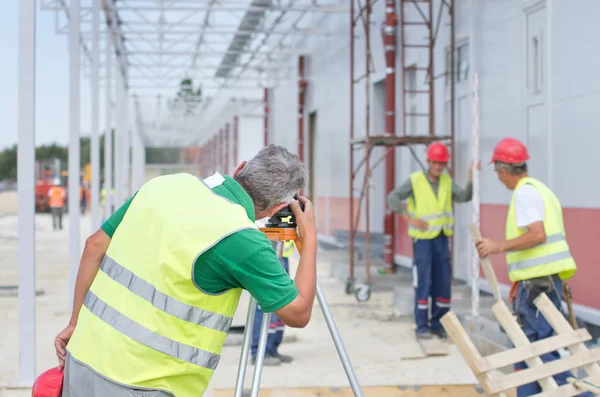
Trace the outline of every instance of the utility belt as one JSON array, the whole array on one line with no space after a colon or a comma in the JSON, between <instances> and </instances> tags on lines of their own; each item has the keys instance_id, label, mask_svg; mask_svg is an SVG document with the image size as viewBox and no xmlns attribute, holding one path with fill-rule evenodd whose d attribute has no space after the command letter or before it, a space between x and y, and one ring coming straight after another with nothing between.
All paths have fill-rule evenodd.
<instances>
[{"instance_id":1,"label":"utility belt","mask_svg":"<svg viewBox=\"0 0 600 397\"><path fill-rule=\"evenodd\" d=\"M534 303L535 299L541 294L546 293L550 298L553 291L555 292L560 299L559 291L556 290L556 286L555 282L560 279L557 273L553 275L540 277L520 281L524 284L524 288L527 299L527 302L530 306L535 307Z\"/></svg>"},{"instance_id":2,"label":"utility belt","mask_svg":"<svg viewBox=\"0 0 600 397\"><path fill-rule=\"evenodd\" d=\"M552 293L555 292L560 301L562 295L556 288L555 282L560 279L558 274L551 275L519 281L523 283L523 287L527 303L530 307L535 308L534 300L543 293L545 293L551 300L552 296ZM518 323L522 326L521 314L518 309L518 305L520 304L520 299L515 299L513 303L513 311L517 318Z\"/></svg>"}]
</instances>

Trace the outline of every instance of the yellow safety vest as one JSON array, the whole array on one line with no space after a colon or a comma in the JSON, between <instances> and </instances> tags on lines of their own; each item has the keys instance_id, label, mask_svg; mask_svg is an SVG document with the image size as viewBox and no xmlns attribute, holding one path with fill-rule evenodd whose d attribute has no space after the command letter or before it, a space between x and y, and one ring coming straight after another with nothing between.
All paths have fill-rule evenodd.
<instances>
[{"instance_id":1,"label":"yellow safety vest","mask_svg":"<svg viewBox=\"0 0 600 397\"><path fill-rule=\"evenodd\" d=\"M412 238L419 239L432 239L437 237L441 231L447 236L452 236L454 220L452 210L452 182L451 178L447 173L443 173L440 178L437 197L435 196L432 188L424 172L414 172L410 177L412 185L413 196L408 199L408 212L411 217L428 221L429 227L427 231L423 231L411 225L408 228L408 233Z\"/></svg>"},{"instance_id":2,"label":"yellow safety vest","mask_svg":"<svg viewBox=\"0 0 600 397\"><path fill-rule=\"evenodd\" d=\"M507 218L506 229L506 240L515 239L526 232L518 228L516 221L516 214L514 206L515 194L519 188L527 184L532 185L543 198L545 211L545 218L543 223L546 236L546 242L529 249L508 252L506 256L510 281L517 281L558 274L562 280L572 278L576 270L576 264L570 253L563 222L562 209L558 198L548 187L541 182L531 177L527 177L520 180L514 190Z\"/></svg>"},{"instance_id":3,"label":"yellow safety vest","mask_svg":"<svg viewBox=\"0 0 600 397\"><path fill-rule=\"evenodd\" d=\"M243 229L256 228L241 205L235 204L213 193L206 179L205 183L193 175L181 173L153 178L139 190L115 233L81 310L76 328L67 348L72 356L107 378L119 383L138 388L160 389L181 397L202 395L215 370L241 294L241 289L232 289L217 295L204 294L192 279L196 259L205 251L225 237Z\"/></svg>"},{"instance_id":4,"label":"yellow safety vest","mask_svg":"<svg viewBox=\"0 0 600 397\"><path fill-rule=\"evenodd\" d=\"M282 257L287 258L288 258L293 254L295 245L294 241L287 241L284 243Z\"/></svg>"}]
</instances>

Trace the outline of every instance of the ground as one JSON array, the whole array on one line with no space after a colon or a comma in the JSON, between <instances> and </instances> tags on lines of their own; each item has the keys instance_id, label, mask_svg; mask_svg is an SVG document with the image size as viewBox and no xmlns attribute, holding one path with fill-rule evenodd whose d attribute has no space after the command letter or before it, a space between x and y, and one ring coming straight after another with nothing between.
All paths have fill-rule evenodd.
<instances>
[{"instance_id":1,"label":"ground","mask_svg":"<svg viewBox=\"0 0 600 397\"><path fill-rule=\"evenodd\" d=\"M319 251L319 279L325 295L365 396L457 396L465 397L479 395L475 378L454 346L450 345L450 354L444 357L424 358L415 339L411 313L399 313L391 307L392 292L375 292L367 303L358 303L352 295L345 295L343 283L339 278L331 276L331 262L336 258L326 251ZM346 376L319 307L316 301L310 325L303 329L286 329L286 337L280 352L294 356L295 362L277 367L265 367L262 375L260 395L265 397L352 396ZM49 214L37 214L36 219L36 287L38 294L36 301L37 374L57 364L53 343L54 337L67 323L70 313L67 301L68 277L68 219L63 219L64 231L53 232ZM11 388L18 375L18 325L17 290L9 288L18 284L16 195L12 193L0 193L0 311L4 319L0 343L0 397L23 397L31 395L28 388ZM240 351L233 336L224 348L220 364L206 394L218 397L233 395ZM81 220L80 249L90 231L90 215L84 215ZM239 306L234 325L244 321L247 306L245 298ZM254 367L248 366L246 387L249 387ZM292 258L291 263L293 273L298 258Z\"/></svg>"}]
</instances>

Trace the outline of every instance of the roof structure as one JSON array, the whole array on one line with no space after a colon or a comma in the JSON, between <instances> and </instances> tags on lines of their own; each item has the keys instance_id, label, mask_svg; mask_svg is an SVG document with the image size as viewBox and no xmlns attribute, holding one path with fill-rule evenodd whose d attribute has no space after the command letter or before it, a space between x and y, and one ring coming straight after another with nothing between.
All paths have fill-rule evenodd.
<instances>
[{"instance_id":1,"label":"roof structure","mask_svg":"<svg viewBox=\"0 0 600 397\"><path fill-rule=\"evenodd\" d=\"M325 26L319 26L320 16L329 13L348 13L348 6L345 0L100 0L101 11L100 26L101 47L106 47L109 39L114 61L112 65L123 76L128 92L136 101L134 108L142 114L133 120L141 127L148 143L152 145L185 145L193 135L190 126L196 125L215 98L225 95L238 98L261 98L262 88L276 85L283 63L294 52L297 41L307 36L330 35ZM87 77L92 64L92 12L93 0L79 0L81 24L80 45L82 76ZM41 0L41 9L56 12L56 29L58 33L69 33L70 5L68 0ZM106 73L107 50L100 48L100 83L105 84L110 73Z\"/></svg>"}]
</instances>

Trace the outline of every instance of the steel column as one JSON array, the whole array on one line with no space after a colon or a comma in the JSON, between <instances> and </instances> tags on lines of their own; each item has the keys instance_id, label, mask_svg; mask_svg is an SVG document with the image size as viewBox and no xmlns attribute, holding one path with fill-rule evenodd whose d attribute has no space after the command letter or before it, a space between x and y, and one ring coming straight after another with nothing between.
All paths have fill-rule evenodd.
<instances>
[{"instance_id":1,"label":"steel column","mask_svg":"<svg viewBox=\"0 0 600 397\"><path fill-rule=\"evenodd\" d=\"M270 109L269 104L269 90L268 88L264 88L264 117L263 134L264 146L267 146L269 142L269 113Z\"/></svg>"},{"instance_id":2,"label":"steel column","mask_svg":"<svg viewBox=\"0 0 600 397\"><path fill-rule=\"evenodd\" d=\"M19 10L18 41L19 45L18 60L18 142L17 169L18 191L18 264L19 268L18 277L18 315L19 337L18 347L19 351L18 378L17 382L21 385L31 385L36 377L35 277L35 117L35 65L36 35L36 0L21 0L19 4Z\"/></svg>"},{"instance_id":3,"label":"steel column","mask_svg":"<svg viewBox=\"0 0 600 397\"><path fill-rule=\"evenodd\" d=\"M396 11L396 0L386 0L386 12L385 23L383 34L386 68L385 91L386 100L385 101L386 112L385 117L385 135L396 136L395 127L396 119L395 115L396 107L395 99L396 81L396 29L398 18ZM384 219L384 267L391 272L395 271L394 264L395 227L393 211L389 208L387 200L388 195L394 190L395 180L395 148L388 152L385 161L385 190L384 205L386 209Z\"/></svg>"},{"instance_id":4,"label":"steel column","mask_svg":"<svg viewBox=\"0 0 600 397\"><path fill-rule=\"evenodd\" d=\"M307 82L305 79L305 56L300 56L298 60L298 128L298 156L300 161L303 161L304 157L304 111L305 97Z\"/></svg>"},{"instance_id":5,"label":"steel column","mask_svg":"<svg viewBox=\"0 0 600 397\"><path fill-rule=\"evenodd\" d=\"M132 137L132 131L130 123L131 120L129 108L130 102L129 90L127 88L127 76L124 76L124 99L123 103L124 107L124 119L123 123L124 127L124 133L123 137L124 141L123 153L124 157L123 168L123 203L129 199L131 195L132 181L132 163L131 159Z\"/></svg>"},{"instance_id":6,"label":"steel column","mask_svg":"<svg viewBox=\"0 0 600 397\"><path fill-rule=\"evenodd\" d=\"M118 209L123 203L123 165L122 167L123 159L123 122L123 101L124 91L122 75L118 67L115 74L115 88L116 92L115 109L116 116L115 121L115 128L114 141L115 139L114 151L115 165L114 163L115 175L114 181L115 183L115 195L114 210Z\"/></svg>"},{"instance_id":7,"label":"steel column","mask_svg":"<svg viewBox=\"0 0 600 397\"><path fill-rule=\"evenodd\" d=\"M73 305L73 298L77 273L79 267L80 253L80 209L80 196L79 192L80 182L80 60L79 56L80 12L80 0L71 0L70 5L69 40L70 71L69 124L68 174L69 238L69 259L70 277L69 300L69 310Z\"/></svg>"},{"instance_id":8,"label":"steel column","mask_svg":"<svg viewBox=\"0 0 600 397\"><path fill-rule=\"evenodd\" d=\"M239 122L238 116L234 116L233 127L233 150L232 148L233 156L233 160L234 168L237 168L238 164L238 156L239 138L239 134L238 130L239 126L238 124Z\"/></svg>"},{"instance_id":9,"label":"steel column","mask_svg":"<svg viewBox=\"0 0 600 397\"><path fill-rule=\"evenodd\" d=\"M133 118L137 121L132 125L132 168L132 179L131 188L132 192L139 190L142 186L144 182L144 146L142 137L141 122L141 117L139 107L137 103L134 109L135 114Z\"/></svg>"},{"instance_id":10,"label":"steel column","mask_svg":"<svg viewBox=\"0 0 600 397\"><path fill-rule=\"evenodd\" d=\"M105 172L104 179L105 199L104 218L108 218L113 211L114 195L112 194L113 186L113 134L111 108L111 98L112 92L111 88L112 62L112 49L110 37L108 34L106 37L106 49L105 53L106 59L106 74L105 123L104 150L104 166Z\"/></svg>"},{"instance_id":11,"label":"steel column","mask_svg":"<svg viewBox=\"0 0 600 397\"><path fill-rule=\"evenodd\" d=\"M224 163L224 131L222 127L219 131L218 138L218 160L217 171L221 173L221 172L225 172L223 171Z\"/></svg>"},{"instance_id":12,"label":"steel column","mask_svg":"<svg viewBox=\"0 0 600 397\"><path fill-rule=\"evenodd\" d=\"M229 175L230 167L230 159L229 155L230 149L230 140L229 142L230 137L229 133L230 131L230 123L226 123L224 133L224 149L225 153L224 160L225 164L224 170L225 174Z\"/></svg>"},{"instance_id":13,"label":"steel column","mask_svg":"<svg viewBox=\"0 0 600 397\"><path fill-rule=\"evenodd\" d=\"M99 83L100 75L99 71L100 67L100 35L99 31L100 5L100 0L93 0L92 9L92 49L91 88L91 118L91 152L90 156L91 160L91 209L92 213L91 234L95 232L100 226L100 210L99 206L100 188L100 162L99 127Z\"/></svg>"}]
</instances>

